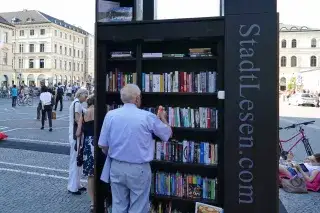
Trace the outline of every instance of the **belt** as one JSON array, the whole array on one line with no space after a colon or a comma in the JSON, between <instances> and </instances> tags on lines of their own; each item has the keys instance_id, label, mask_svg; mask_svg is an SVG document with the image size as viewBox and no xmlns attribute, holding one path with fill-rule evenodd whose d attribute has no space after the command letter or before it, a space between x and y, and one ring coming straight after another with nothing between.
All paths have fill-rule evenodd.
<instances>
[{"instance_id":1,"label":"belt","mask_svg":"<svg viewBox=\"0 0 320 213\"><path fill-rule=\"evenodd\" d=\"M138 163L134 162L134 163L133 162L123 161L117 160L113 158L110 159L113 161L115 161L119 163L134 164L141 165L148 164L150 164L150 162Z\"/></svg>"}]
</instances>

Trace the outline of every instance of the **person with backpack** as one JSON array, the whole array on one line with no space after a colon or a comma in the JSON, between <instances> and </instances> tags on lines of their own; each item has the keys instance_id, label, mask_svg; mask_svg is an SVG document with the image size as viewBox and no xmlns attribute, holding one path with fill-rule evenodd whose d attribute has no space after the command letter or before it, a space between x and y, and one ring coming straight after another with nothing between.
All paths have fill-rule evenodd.
<instances>
[{"instance_id":1,"label":"person with backpack","mask_svg":"<svg viewBox=\"0 0 320 213\"><path fill-rule=\"evenodd\" d=\"M62 111L63 107L63 102L64 88L61 84L59 81L58 86L56 90L56 98L55 109L56 112L58 104L60 101L60 111Z\"/></svg>"}]
</instances>

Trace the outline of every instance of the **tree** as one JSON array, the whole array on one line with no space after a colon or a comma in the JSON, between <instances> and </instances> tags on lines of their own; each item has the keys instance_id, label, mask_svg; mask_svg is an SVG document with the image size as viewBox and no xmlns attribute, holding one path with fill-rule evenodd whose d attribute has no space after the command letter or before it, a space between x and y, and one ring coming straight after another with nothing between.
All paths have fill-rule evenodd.
<instances>
[{"instance_id":1,"label":"tree","mask_svg":"<svg viewBox=\"0 0 320 213\"><path fill-rule=\"evenodd\" d=\"M288 86L288 90L295 90L296 88L296 77L292 77L289 82Z\"/></svg>"}]
</instances>

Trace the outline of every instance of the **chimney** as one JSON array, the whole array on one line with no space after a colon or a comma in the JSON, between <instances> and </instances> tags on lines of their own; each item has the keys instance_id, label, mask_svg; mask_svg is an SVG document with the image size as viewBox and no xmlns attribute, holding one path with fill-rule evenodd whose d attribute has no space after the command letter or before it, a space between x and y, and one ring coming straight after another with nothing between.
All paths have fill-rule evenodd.
<instances>
[{"instance_id":1,"label":"chimney","mask_svg":"<svg viewBox=\"0 0 320 213\"><path fill-rule=\"evenodd\" d=\"M23 9L23 12L27 12L28 10L27 9Z\"/></svg>"}]
</instances>

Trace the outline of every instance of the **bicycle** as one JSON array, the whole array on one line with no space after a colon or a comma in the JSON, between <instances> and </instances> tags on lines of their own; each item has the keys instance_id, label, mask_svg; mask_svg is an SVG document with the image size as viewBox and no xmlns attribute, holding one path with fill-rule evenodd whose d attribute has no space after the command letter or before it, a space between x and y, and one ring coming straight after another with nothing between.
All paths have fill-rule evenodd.
<instances>
[{"instance_id":1,"label":"bicycle","mask_svg":"<svg viewBox=\"0 0 320 213\"><path fill-rule=\"evenodd\" d=\"M299 129L297 134L286 140L279 140L279 144L280 154L283 159L286 160L288 155L294 147L296 147L298 143L302 142L304 145L307 155L310 156L314 154L314 153L309 142L309 140L306 136L306 135L302 126L304 126L315 123L315 121L307 121L309 122L305 122L289 125L291 126L284 127L280 127L279 130L286 130L296 128L298 127ZM298 137L299 136L300 136L294 144L290 147L288 151L285 151L282 145L282 143L286 143L293 140Z\"/></svg>"},{"instance_id":2,"label":"bicycle","mask_svg":"<svg viewBox=\"0 0 320 213\"><path fill-rule=\"evenodd\" d=\"M22 97L18 96L17 100L17 104L20 106L28 105L31 106L33 105L33 100L30 96L26 96Z\"/></svg>"}]
</instances>

